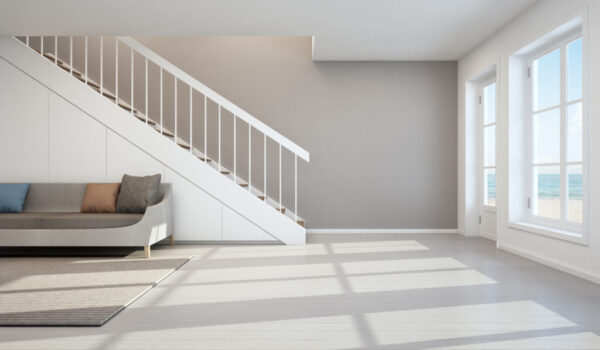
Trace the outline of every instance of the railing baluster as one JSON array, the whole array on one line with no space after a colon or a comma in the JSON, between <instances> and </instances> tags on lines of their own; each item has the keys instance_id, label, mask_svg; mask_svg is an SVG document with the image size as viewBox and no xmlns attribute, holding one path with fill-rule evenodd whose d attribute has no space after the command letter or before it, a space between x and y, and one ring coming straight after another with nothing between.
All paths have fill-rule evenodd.
<instances>
[{"instance_id":1,"label":"railing baluster","mask_svg":"<svg viewBox=\"0 0 600 350\"><path fill-rule=\"evenodd\" d=\"M281 213L282 207L283 209L282 202L282 147L280 143L279 146L279 209Z\"/></svg>"},{"instance_id":2,"label":"railing baluster","mask_svg":"<svg viewBox=\"0 0 600 350\"><path fill-rule=\"evenodd\" d=\"M294 221L297 222L298 220L298 206L297 195L298 197L297 190L297 156L298 155L294 154L294 202L295 200L294 207Z\"/></svg>"},{"instance_id":3,"label":"railing baluster","mask_svg":"<svg viewBox=\"0 0 600 350\"><path fill-rule=\"evenodd\" d=\"M177 92L177 79L178 78L174 77L174 130L174 142L178 144L178 130L177 132L178 126L178 113L177 109L178 105Z\"/></svg>"},{"instance_id":4,"label":"railing baluster","mask_svg":"<svg viewBox=\"0 0 600 350\"><path fill-rule=\"evenodd\" d=\"M248 174L248 189L251 193L251 177L252 173L251 162L252 159L251 154L252 156L251 147L251 135L252 127L249 123L248 126Z\"/></svg>"},{"instance_id":5,"label":"railing baluster","mask_svg":"<svg viewBox=\"0 0 600 350\"><path fill-rule=\"evenodd\" d=\"M263 163L264 167L263 174L263 185L264 199L266 202L267 196L267 135L263 133L264 137L263 142L264 158Z\"/></svg>"},{"instance_id":6,"label":"railing baluster","mask_svg":"<svg viewBox=\"0 0 600 350\"><path fill-rule=\"evenodd\" d=\"M236 143L237 137L236 116L237 115L233 114L233 164L233 173L234 183L238 184L237 183L237 141Z\"/></svg>"},{"instance_id":7,"label":"railing baluster","mask_svg":"<svg viewBox=\"0 0 600 350\"><path fill-rule=\"evenodd\" d=\"M70 36L69 52L69 56L70 74L73 74L73 36Z\"/></svg>"},{"instance_id":8,"label":"railing baluster","mask_svg":"<svg viewBox=\"0 0 600 350\"><path fill-rule=\"evenodd\" d=\"M118 70L119 66L118 57L118 46L119 48L118 41L119 43L118 38L115 37L115 102L118 106L119 102L118 91Z\"/></svg>"},{"instance_id":9,"label":"railing baluster","mask_svg":"<svg viewBox=\"0 0 600 350\"><path fill-rule=\"evenodd\" d=\"M88 85L88 36L85 36L85 44L84 63L85 82L86 85Z\"/></svg>"},{"instance_id":10,"label":"railing baluster","mask_svg":"<svg viewBox=\"0 0 600 350\"><path fill-rule=\"evenodd\" d=\"M40 52L43 57L44 54L44 37L42 36L40 36Z\"/></svg>"},{"instance_id":11,"label":"railing baluster","mask_svg":"<svg viewBox=\"0 0 600 350\"><path fill-rule=\"evenodd\" d=\"M203 148L204 154L204 158L205 162L208 162L207 140L207 97L208 96L204 95L204 150Z\"/></svg>"},{"instance_id":12,"label":"railing baluster","mask_svg":"<svg viewBox=\"0 0 600 350\"><path fill-rule=\"evenodd\" d=\"M26 44L29 48L29 36L26 36Z\"/></svg>"},{"instance_id":13,"label":"railing baluster","mask_svg":"<svg viewBox=\"0 0 600 350\"><path fill-rule=\"evenodd\" d=\"M190 84L189 91L189 101L190 105L189 110L190 115L189 116L189 131L190 135L189 136L190 151L193 155L193 122L192 124L193 118L193 91L191 86Z\"/></svg>"},{"instance_id":14,"label":"railing baluster","mask_svg":"<svg viewBox=\"0 0 600 350\"><path fill-rule=\"evenodd\" d=\"M55 36L54 41L55 57L55 61L54 59L56 66L58 63L58 36Z\"/></svg>"},{"instance_id":15,"label":"railing baluster","mask_svg":"<svg viewBox=\"0 0 600 350\"><path fill-rule=\"evenodd\" d=\"M221 105L219 105L218 108L218 169L220 173L221 171Z\"/></svg>"},{"instance_id":16,"label":"railing baluster","mask_svg":"<svg viewBox=\"0 0 600 350\"><path fill-rule=\"evenodd\" d=\"M247 185L248 191L252 194L252 132L254 127L263 134L263 187L264 201L272 205L277 204L277 210L284 214L285 208L283 204L283 147L291 149L294 157L293 172L293 202L289 200L289 209L293 208L294 212L289 212L287 216L298 222L299 218L298 193L298 156L308 160L308 154L285 138L259 123L252 117L232 106L230 102L218 95L214 94L214 101L218 109L218 155L213 155L218 161L217 169L220 173L224 172L222 152L223 131L222 119L224 110L231 111L233 118L233 179L235 184ZM208 162L208 101L213 98L212 92L203 90L202 85L181 74L174 68L166 64L157 63L160 70L160 97L159 101L160 115L160 134L166 134L164 122L164 70L173 76L174 100L173 104L174 124L173 141L178 143L179 136L179 110L178 91L179 79L189 86L189 150L194 156L194 109L194 88L204 95L204 146L202 150L204 154L204 160ZM146 124L149 124L149 61L151 56L139 47L131 45L127 38L120 38L130 47L130 94L131 114L135 117L135 58L136 52L144 55L145 65L144 107ZM238 182L237 169L237 122L238 118L248 123L248 183ZM278 194L278 198L274 197L268 202L268 136L278 144ZM115 103L119 105L119 40L118 36L115 40ZM104 93L103 78L103 37L100 36L100 92ZM88 36L85 36L85 52L84 61L85 83L89 83L88 72ZM71 73L75 72L73 57L73 36L69 36L69 60ZM55 36L55 62L58 62L58 36ZM44 38L41 37L41 52L43 53ZM28 35L24 40L29 43ZM200 154L201 144L197 150Z\"/></svg>"},{"instance_id":17,"label":"railing baluster","mask_svg":"<svg viewBox=\"0 0 600 350\"><path fill-rule=\"evenodd\" d=\"M131 96L130 100L131 104L131 115L134 116L134 52L132 47L131 49L131 59L130 57L131 65L131 69L130 67L131 73Z\"/></svg>"},{"instance_id":18,"label":"railing baluster","mask_svg":"<svg viewBox=\"0 0 600 350\"><path fill-rule=\"evenodd\" d=\"M100 93L103 94L103 36L101 36L100 39Z\"/></svg>"},{"instance_id":19,"label":"railing baluster","mask_svg":"<svg viewBox=\"0 0 600 350\"><path fill-rule=\"evenodd\" d=\"M148 118L149 120L148 101L148 58L145 58L145 110L144 108L145 114L145 121L147 125L149 123Z\"/></svg>"},{"instance_id":20,"label":"railing baluster","mask_svg":"<svg viewBox=\"0 0 600 350\"><path fill-rule=\"evenodd\" d=\"M160 133L163 134L163 70L164 69L160 68Z\"/></svg>"}]
</instances>

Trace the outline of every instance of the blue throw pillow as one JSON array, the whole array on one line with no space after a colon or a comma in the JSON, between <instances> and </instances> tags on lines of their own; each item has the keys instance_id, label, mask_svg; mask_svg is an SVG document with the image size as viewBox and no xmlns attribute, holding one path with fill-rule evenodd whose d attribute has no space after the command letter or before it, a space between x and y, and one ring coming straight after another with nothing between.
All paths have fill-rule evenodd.
<instances>
[{"instance_id":1,"label":"blue throw pillow","mask_svg":"<svg viewBox=\"0 0 600 350\"><path fill-rule=\"evenodd\" d=\"M22 212L25 201L30 185L29 183L23 183L19 184L0 184L0 213L18 213Z\"/></svg>"}]
</instances>

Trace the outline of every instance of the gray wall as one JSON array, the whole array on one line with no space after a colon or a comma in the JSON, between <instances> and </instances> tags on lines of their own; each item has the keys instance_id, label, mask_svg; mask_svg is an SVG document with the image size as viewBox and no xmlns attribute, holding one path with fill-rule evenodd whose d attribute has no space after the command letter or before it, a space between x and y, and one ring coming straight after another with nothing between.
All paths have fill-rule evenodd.
<instances>
[{"instance_id":1,"label":"gray wall","mask_svg":"<svg viewBox=\"0 0 600 350\"><path fill-rule=\"evenodd\" d=\"M306 219L308 228L456 228L457 174L457 62L312 62L311 57L311 39L303 37L174 37L135 38L311 153L310 164L299 161L299 214ZM232 116L223 113L222 160L227 167L233 168ZM252 182L261 188L263 175L262 150L262 135L253 132ZM189 135L188 87L179 84L178 128L179 134ZM247 125L238 122L238 147L237 168L242 177L247 178ZM277 144L268 143L268 193L278 197L277 170ZM293 157L284 151L284 204L293 209ZM203 100L201 95L194 95L194 145L203 148ZM120 48L120 95L129 100L129 51ZM165 74L163 117L167 125L173 125L173 79ZM143 60L135 57L135 92L136 108L144 110L144 95ZM105 39L105 85L114 87L114 41ZM159 93L156 85L150 88L149 110L155 121L159 114ZM98 71L96 40L90 39L89 75L96 76ZM217 108L209 103L209 136L217 133ZM208 137L209 155L216 158L217 139ZM158 69L150 66L150 81L158 81Z\"/></svg>"},{"instance_id":2,"label":"gray wall","mask_svg":"<svg viewBox=\"0 0 600 350\"><path fill-rule=\"evenodd\" d=\"M308 164L301 163L299 182L300 214L305 217L309 228L456 228L457 144L457 67L455 62L312 62L310 38L271 38L241 37L197 38L137 38L144 44L249 112L310 152L312 161ZM263 177L261 171L253 175L254 179Z\"/></svg>"}]
</instances>

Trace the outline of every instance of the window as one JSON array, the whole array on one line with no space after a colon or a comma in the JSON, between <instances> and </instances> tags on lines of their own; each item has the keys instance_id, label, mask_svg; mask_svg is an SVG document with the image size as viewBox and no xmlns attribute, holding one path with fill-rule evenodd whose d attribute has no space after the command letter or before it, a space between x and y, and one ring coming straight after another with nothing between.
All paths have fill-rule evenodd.
<instances>
[{"instance_id":1,"label":"window","mask_svg":"<svg viewBox=\"0 0 600 350\"><path fill-rule=\"evenodd\" d=\"M489 82L483 85L480 98L481 104L481 110L483 143L483 167L482 171L483 181L483 205L489 207L496 207L496 161L495 157L496 147L496 82L489 83Z\"/></svg>"},{"instance_id":2,"label":"window","mask_svg":"<svg viewBox=\"0 0 600 350\"><path fill-rule=\"evenodd\" d=\"M528 205L531 222L564 229L581 231L583 220L583 96L583 41L580 35L561 42L533 58L530 63L531 100L530 141L530 196Z\"/></svg>"}]
</instances>

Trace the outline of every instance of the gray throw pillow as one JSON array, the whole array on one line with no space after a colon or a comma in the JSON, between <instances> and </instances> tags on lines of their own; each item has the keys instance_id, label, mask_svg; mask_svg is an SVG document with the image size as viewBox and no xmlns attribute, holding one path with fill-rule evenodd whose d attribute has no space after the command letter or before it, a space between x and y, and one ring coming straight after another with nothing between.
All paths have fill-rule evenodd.
<instances>
[{"instance_id":1,"label":"gray throw pillow","mask_svg":"<svg viewBox=\"0 0 600 350\"><path fill-rule=\"evenodd\" d=\"M122 179L120 190L117 200L116 209L116 213L145 213L146 207L158 203L159 199L159 189L162 175L158 174L150 176L139 177L127 175L125 174Z\"/></svg>"}]
</instances>

